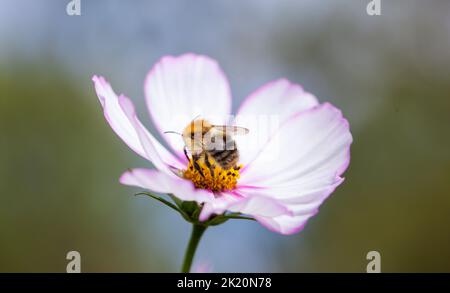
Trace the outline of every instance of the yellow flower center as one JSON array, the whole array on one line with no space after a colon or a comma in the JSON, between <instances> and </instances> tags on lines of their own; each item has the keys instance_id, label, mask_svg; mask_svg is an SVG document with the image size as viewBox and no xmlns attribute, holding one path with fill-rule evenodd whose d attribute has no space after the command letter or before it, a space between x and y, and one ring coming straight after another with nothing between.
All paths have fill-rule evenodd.
<instances>
[{"instance_id":1,"label":"yellow flower center","mask_svg":"<svg viewBox=\"0 0 450 293\"><path fill-rule=\"evenodd\" d=\"M207 166L204 162L198 161L197 162L202 172L201 173L195 168L192 160L190 160L187 169L183 171L183 177L192 181L197 188L206 189L213 191L225 191L234 189L240 176L239 170L243 167L240 164L238 167L225 170L216 164L213 164L211 168Z\"/></svg>"}]
</instances>

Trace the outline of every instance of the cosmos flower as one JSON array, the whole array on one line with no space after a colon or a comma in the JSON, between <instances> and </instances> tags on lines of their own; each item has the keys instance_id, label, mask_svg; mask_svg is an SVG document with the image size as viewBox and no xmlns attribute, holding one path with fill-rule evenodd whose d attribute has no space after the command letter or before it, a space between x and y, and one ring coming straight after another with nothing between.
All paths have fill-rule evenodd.
<instances>
[{"instance_id":1,"label":"cosmos flower","mask_svg":"<svg viewBox=\"0 0 450 293\"><path fill-rule=\"evenodd\" d=\"M145 81L145 96L148 110L155 126L170 147L166 149L143 125L136 115L135 107L129 98L115 93L108 82L103 77L93 76L96 93L104 110L104 116L113 130L135 152L152 163L155 169L136 168L127 171L119 178L122 184L143 188L156 193L169 194L178 202L196 202L201 210L197 216L202 223L225 213L241 214L251 217L269 229L282 234L292 234L301 230L309 218L316 214L320 205L344 180L342 175L349 165L352 138L347 121L336 107L328 103L320 104L313 95L285 79L276 80L264 85L247 97L237 111L237 115L278 115L279 128L265 132L263 141L254 147L240 151L240 169L227 170L215 169L213 173L199 174L183 153L184 143L180 136L163 134L168 130L181 132L195 117L224 117L230 115L232 99L228 82L217 62L205 56L186 54L178 57L164 56L150 71ZM264 156L276 145L280 149L276 159L268 163ZM251 138L253 131L249 126Z\"/></svg>"}]
</instances>

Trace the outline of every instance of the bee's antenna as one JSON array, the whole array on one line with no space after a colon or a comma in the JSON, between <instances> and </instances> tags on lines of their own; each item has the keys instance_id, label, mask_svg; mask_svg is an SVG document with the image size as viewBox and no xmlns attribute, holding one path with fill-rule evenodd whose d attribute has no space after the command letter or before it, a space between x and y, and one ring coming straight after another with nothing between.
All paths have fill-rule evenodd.
<instances>
[{"instance_id":1,"label":"bee's antenna","mask_svg":"<svg viewBox=\"0 0 450 293\"><path fill-rule=\"evenodd\" d=\"M169 134L167 133L171 134L169 133L176 134L177 134L181 136L183 134L173 131L165 131L164 134Z\"/></svg>"}]
</instances>

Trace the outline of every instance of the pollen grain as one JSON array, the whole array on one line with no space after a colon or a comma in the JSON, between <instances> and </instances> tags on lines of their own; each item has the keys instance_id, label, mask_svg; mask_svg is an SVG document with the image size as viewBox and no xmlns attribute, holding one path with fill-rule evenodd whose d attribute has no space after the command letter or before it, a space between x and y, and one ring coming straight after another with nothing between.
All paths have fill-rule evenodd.
<instances>
[{"instance_id":1,"label":"pollen grain","mask_svg":"<svg viewBox=\"0 0 450 293\"><path fill-rule=\"evenodd\" d=\"M239 171L242 167L242 164L237 167L226 170L214 163L210 169L204 162L197 161L198 165L202 172L202 174L195 168L192 160L190 160L186 170L184 170L183 177L192 181L197 189L198 188L205 189L213 191L226 191L233 190L236 186L237 182L240 177Z\"/></svg>"}]
</instances>

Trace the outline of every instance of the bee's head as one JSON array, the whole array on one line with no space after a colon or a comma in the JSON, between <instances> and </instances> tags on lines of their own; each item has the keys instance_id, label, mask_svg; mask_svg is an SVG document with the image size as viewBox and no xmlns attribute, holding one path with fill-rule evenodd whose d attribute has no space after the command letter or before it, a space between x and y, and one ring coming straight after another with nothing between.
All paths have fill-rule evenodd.
<instances>
[{"instance_id":1,"label":"bee's head","mask_svg":"<svg viewBox=\"0 0 450 293\"><path fill-rule=\"evenodd\" d=\"M212 128L212 125L207 121L203 119L195 119L187 125L184 129L182 133L182 137L186 147L194 154L197 154L203 151L203 138L208 131Z\"/></svg>"}]
</instances>

